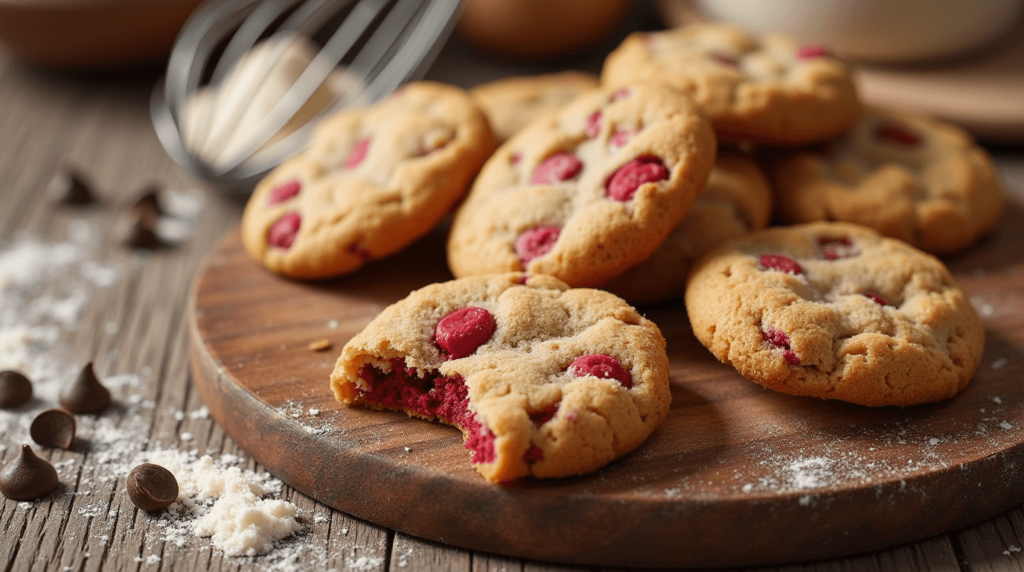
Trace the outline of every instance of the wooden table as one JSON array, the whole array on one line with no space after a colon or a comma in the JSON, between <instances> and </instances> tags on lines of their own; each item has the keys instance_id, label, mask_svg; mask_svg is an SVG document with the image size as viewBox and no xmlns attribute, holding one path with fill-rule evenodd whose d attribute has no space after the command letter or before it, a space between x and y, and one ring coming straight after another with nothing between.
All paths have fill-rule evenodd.
<instances>
[{"instance_id":1,"label":"wooden table","mask_svg":"<svg viewBox=\"0 0 1024 572\"><path fill-rule=\"evenodd\" d=\"M175 413L199 411L203 404L191 385L188 372L186 308L189 286L203 259L217 239L237 223L243 203L211 192L187 241L143 257L123 247L118 232L128 206L149 182L180 190L199 186L180 172L162 150L150 126L147 104L155 74L128 77L82 78L52 75L17 66L0 52L0 250L26 235L42 241L62 241L75 221L84 220L100 232L98 259L123 265L128 273L113 286L97 289L75 328L64 331L65 359L78 364L95 358L102 376L148 371L147 382L138 389L151 406L141 409L149 442L246 456L212 419ZM179 569L258 570L288 565L263 558L229 558L209 548L208 540L191 538L181 547L161 540L158 519L136 510L124 493L124 478L92 485L89 495L57 494L26 509L7 499L0 499L0 562L3 570L124 570ZM351 567L353 554L367 556L360 570L566 570L578 568L455 549L388 530L330 509L286 487L281 496L303 509L304 540L327 555L315 567L326 569ZM848 558L786 566L787 570L1021 570L1024 566L1024 514L1019 507L974 526L917 543ZM79 165L103 198L101 204L81 210L57 206L44 189L61 165ZM67 451L40 449L42 456L69 466L62 479L71 493L83 478L82 469L94 461L87 446ZM994 153L1012 192L1024 198L1024 151L1002 148ZM448 48L433 74L448 81L469 56ZM0 462L8 463L17 448L0 437ZM295 569L306 569L311 563L300 558ZM184 432L194 434L194 442L181 441ZM159 555L159 562L146 563L149 555ZM487 78L467 77L467 84Z\"/></svg>"}]
</instances>

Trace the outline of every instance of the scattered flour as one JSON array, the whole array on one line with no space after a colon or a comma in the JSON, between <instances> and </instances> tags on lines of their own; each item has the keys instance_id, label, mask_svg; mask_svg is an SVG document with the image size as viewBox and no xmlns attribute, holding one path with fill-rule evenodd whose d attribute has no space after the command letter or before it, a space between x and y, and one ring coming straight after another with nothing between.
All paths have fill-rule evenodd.
<instances>
[{"instance_id":1,"label":"scattered flour","mask_svg":"<svg viewBox=\"0 0 1024 572\"><path fill-rule=\"evenodd\" d=\"M1004 555L1009 556L1013 553L1021 552L1021 548L1014 545L1010 545L1003 552Z\"/></svg>"}]
</instances>

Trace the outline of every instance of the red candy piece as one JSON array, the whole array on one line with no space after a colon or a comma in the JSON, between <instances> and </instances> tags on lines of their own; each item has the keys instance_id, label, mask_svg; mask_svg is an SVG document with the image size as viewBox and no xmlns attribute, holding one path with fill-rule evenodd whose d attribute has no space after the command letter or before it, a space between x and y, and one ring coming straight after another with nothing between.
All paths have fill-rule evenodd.
<instances>
[{"instance_id":1,"label":"red candy piece","mask_svg":"<svg viewBox=\"0 0 1024 572\"><path fill-rule=\"evenodd\" d=\"M739 60L730 55L718 52L713 52L708 54L709 58L717 63L726 67L737 68L739 67Z\"/></svg>"},{"instance_id":2,"label":"red candy piece","mask_svg":"<svg viewBox=\"0 0 1024 572\"><path fill-rule=\"evenodd\" d=\"M524 461L528 464L533 464L542 461L544 457L542 449L535 445L531 444L530 448L526 452L523 457Z\"/></svg>"},{"instance_id":3,"label":"red candy piece","mask_svg":"<svg viewBox=\"0 0 1024 572\"><path fill-rule=\"evenodd\" d=\"M481 345L490 339L496 328L495 322L491 314L485 309L477 307L468 307L453 312L440 320L435 329L435 338L438 345L454 359L462 358L471 354Z\"/></svg>"},{"instance_id":4,"label":"red candy piece","mask_svg":"<svg viewBox=\"0 0 1024 572\"><path fill-rule=\"evenodd\" d=\"M560 152L550 156L539 164L532 175L531 184L551 184L568 180L576 176L582 170L582 161L571 153L565 152Z\"/></svg>"},{"instance_id":5,"label":"red candy piece","mask_svg":"<svg viewBox=\"0 0 1024 572\"><path fill-rule=\"evenodd\" d=\"M621 88L613 93L611 96L611 100L612 102L627 98L632 94L632 90L628 88Z\"/></svg>"},{"instance_id":6,"label":"red candy piece","mask_svg":"<svg viewBox=\"0 0 1024 572\"><path fill-rule=\"evenodd\" d=\"M299 194L302 185L298 179L292 179L281 184L273 188L268 195L267 204L270 206L281 203Z\"/></svg>"},{"instance_id":7,"label":"red candy piece","mask_svg":"<svg viewBox=\"0 0 1024 572\"><path fill-rule=\"evenodd\" d=\"M791 340L785 332L774 328L770 328L767 333L762 330L762 338L769 343L772 347L783 350L782 354L787 363L794 365L799 365L800 361L798 357L791 348Z\"/></svg>"},{"instance_id":8,"label":"red candy piece","mask_svg":"<svg viewBox=\"0 0 1024 572\"><path fill-rule=\"evenodd\" d=\"M597 354L592 354L579 357L570 364L567 371L574 377L581 377L589 375L604 379L615 379L627 389L632 388L632 381L630 375L622 368L621 364L617 359L607 355Z\"/></svg>"},{"instance_id":9,"label":"red candy piece","mask_svg":"<svg viewBox=\"0 0 1024 572\"><path fill-rule=\"evenodd\" d=\"M921 144L922 140L922 136L916 132L905 126L892 122L884 122L877 126L874 133L876 139L882 140L908 147L915 147Z\"/></svg>"},{"instance_id":10,"label":"red candy piece","mask_svg":"<svg viewBox=\"0 0 1024 572\"><path fill-rule=\"evenodd\" d=\"M587 117L585 133L588 138L594 138L600 133L602 122L602 115L601 111L596 111Z\"/></svg>"},{"instance_id":11,"label":"red candy piece","mask_svg":"<svg viewBox=\"0 0 1024 572\"><path fill-rule=\"evenodd\" d=\"M285 214L272 224L268 232L268 236L267 240L269 245L284 249L289 249L292 245L299 231L301 224L301 216L297 213L291 212Z\"/></svg>"},{"instance_id":12,"label":"red candy piece","mask_svg":"<svg viewBox=\"0 0 1024 572\"><path fill-rule=\"evenodd\" d=\"M799 48L796 55L798 59L804 60L805 59L811 59L829 56L829 52L823 47L815 45L810 45Z\"/></svg>"},{"instance_id":13,"label":"red candy piece","mask_svg":"<svg viewBox=\"0 0 1024 572\"><path fill-rule=\"evenodd\" d=\"M539 226L527 230L520 234L515 241L514 246L516 252L523 267L526 268L527 264L534 259L547 254L554 246L560 235L560 229L549 226Z\"/></svg>"},{"instance_id":14,"label":"red candy piece","mask_svg":"<svg viewBox=\"0 0 1024 572\"><path fill-rule=\"evenodd\" d=\"M344 163L344 168L351 169L356 167L361 164L367 155L372 139L370 138L366 138L357 142L353 147Z\"/></svg>"},{"instance_id":15,"label":"red candy piece","mask_svg":"<svg viewBox=\"0 0 1024 572\"><path fill-rule=\"evenodd\" d=\"M879 294L874 293L870 292L863 292L862 295L872 300L878 304L884 306L890 305L886 299Z\"/></svg>"},{"instance_id":16,"label":"red candy piece","mask_svg":"<svg viewBox=\"0 0 1024 572\"><path fill-rule=\"evenodd\" d=\"M779 271L794 275L802 273L802 269L798 263L788 257L780 255L768 254L761 256L759 260L761 265L768 269Z\"/></svg>"},{"instance_id":17,"label":"red candy piece","mask_svg":"<svg viewBox=\"0 0 1024 572\"><path fill-rule=\"evenodd\" d=\"M522 154L517 151L512 154L510 158L510 162L512 165L516 165L521 162L522 158Z\"/></svg>"},{"instance_id":18,"label":"red candy piece","mask_svg":"<svg viewBox=\"0 0 1024 572\"><path fill-rule=\"evenodd\" d=\"M669 178L669 171L657 157L640 157L629 162L618 169L608 180L606 187L606 195L615 200L622 202L626 202L630 200L640 186L646 183L661 181Z\"/></svg>"},{"instance_id":19,"label":"red candy piece","mask_svg":"<svg viewBox=\"0 0 1024 572\"><path fill-rule=\"evenodd\" d=\"M859 255L859 251L848 237L818 237L818 243L823 256L827 260L834 260L853 257Z\"/></svg>"},{"instance_id":20,"label":"red candy piece","mask_svg":"<svg viewBox=\"0 0 1024 572\"><path fill-rule=\"evenodd\" d=\"M639 130L625 130L621 131L617 131L610 137L610 145L615 148L620 148L625 146L633 136L637 134Z\"/></svg>"}]
</instances>

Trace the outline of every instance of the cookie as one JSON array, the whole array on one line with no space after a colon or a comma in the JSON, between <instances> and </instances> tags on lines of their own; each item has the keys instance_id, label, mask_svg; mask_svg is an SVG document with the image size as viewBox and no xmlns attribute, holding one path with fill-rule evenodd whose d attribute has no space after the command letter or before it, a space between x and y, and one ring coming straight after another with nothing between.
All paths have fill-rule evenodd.
<instances>
[{"instance_id":1,"label":"cookie","mask_svg":"<svg viewBox=\"0 0 1024 572\"><path fill-rule=\"evenodd\" d=\"M666 416L670 404L669 364L660 330L620 299L603 291L571 288L553 277L515 273L462 279L426 286L386 309L344 347L331 378L332 389L341 403L401 411L415 417L437 420L461 429L475 469L489 481L503 482L525 476L558 477L588 473L638 447Z\"/></svg>"},{"instance_id":2,"label":"cookie","mask_svg":"<svg viewBox=\"0 0 1024 572\"><path fill-rule=\"evenodd\" d=\"M667 31L631 34L607 57L602 72L602 84L626 85L644 78L657 78L693 97L699 107L708 114L721 139L751 140L779 144L807 143L839 135L854 125L861 108L850 70L841 62L819 46L800 46L793 38L780 34L767 34L758 39L732 24L698 23Z\"/></svg>"},{"instance_id":3,"label":"cookie","mask_svg":"<svg viewBox=\"0 0 1024 572\"><path fill-rule=\"evenodd\" d=\"M937 259L895 239L885 238L868 228L852 224L820 222L790 227L772 228L731 241L706 254L695 266L687 283L686 304L694 334L720 361L732 365L746 378L779 392L839 400L870 406L923 404L950 398L965 388L982 358L985 330L963 290L957 285L944 265Z\"/></svg>"},{"instance_id":4,"label":"cookie","mask_svg":"<svg viewBox=\"0 0 1024 572\"><path fill-rule=\"evenodd\" d=\"M640 84L627 88L599 89L582 95L556 113L537 120L499 148L480 172L467 199L455 216L448 244L448 264L456 277L524 270L531 274L551 274L573 286L598 286L647 258L682 219L704 185L715 156L716 142L710 125L684 94L657 84Z\"/></svg>"},{"instance_id":5,"label":"cookie","mask_svg":"<svg viewBox=\"0 0 1024 572\"><path fill-rule=\"evenodd\" d=\"M779 216L786 221L798 223L819 220L837 220L857 223L874 228L884 235L900 239L934 254L949 254L962 250L993 229L1000 220L1003 204L1001 187L992 160L964 131L950 124L915 115L870 109L849 135L818 148L783 154L769 168L777 192Z\"/></svg>"},{"instance_id":6,"label":"cookie","mask_svg":"<svg viewBox=\"0 0 1024 572\"><path fill-rule=\"evenodd\" d=\"M495 145L487 120L465 91L438 83L421 82L408 85L371 108L346 110L324 120L315 131L308 149L279 166L258 184L247 205L242 220L242 239L248 252L270 270L283 275L305 279L323 278L352 272L370 260L393 254L430 230L456 204Z\"/></svg>"},{"instance_id":7,"label":"cookie","mask_svg":"<svg viewBox=\"0 0 1024 572\"><path fill-rule=\"evenodd\" d=\"M721 243L767 226L771 216L771 192L766 177L756 162L744 154L736 152L719 153L712 169L705 188L684 220L675 228L651 257L602 287L632 303L648 303L683 296L687 277L692 266L700 256Z\"/></svg>"},{"instance_id":8,"label":"cookie","mask_svg":"<svg viewBox=\"0 0 1024 572\"><path fill-rule=\"evenodd\" d=\"M501 144L528 124L539 117L555 111L582 93L598 87L599 81L597 77L591 74L577 71L566 71L557 73L535 76L521 76L505 78L475 87L469 92L487 116L497 139Z\"/></svg>"}]
</instances>

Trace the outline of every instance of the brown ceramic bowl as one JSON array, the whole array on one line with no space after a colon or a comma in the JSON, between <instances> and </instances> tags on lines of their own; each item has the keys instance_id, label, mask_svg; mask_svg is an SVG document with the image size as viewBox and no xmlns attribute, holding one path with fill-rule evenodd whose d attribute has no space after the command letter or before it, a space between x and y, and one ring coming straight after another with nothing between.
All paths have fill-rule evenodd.
<instances>
[{"instance_id":1,"label":"brown ceramic bowl","mask_svg":"<svg viewBox=\"0 0 1024 572\"><path fill-rule=\"evenodd\" d=\"M160 61L166 58L181 27L202 0L0 0L0 45L16 58L46 67L75 70L105 70L125 68Z\"/></svg>"}]
</instances>

